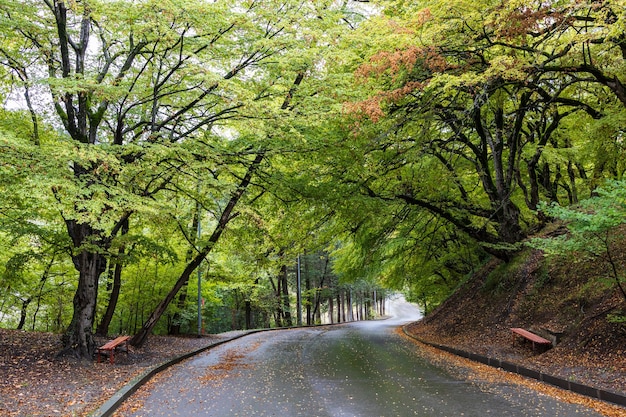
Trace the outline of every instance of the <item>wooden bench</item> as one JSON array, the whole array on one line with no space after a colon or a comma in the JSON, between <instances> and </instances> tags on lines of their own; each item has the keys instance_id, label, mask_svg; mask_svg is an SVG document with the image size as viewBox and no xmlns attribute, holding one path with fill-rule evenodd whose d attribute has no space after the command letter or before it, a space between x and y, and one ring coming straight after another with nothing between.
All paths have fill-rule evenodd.
<instances>
[{"instance_id":1,"label":"wooden bench","mask_svg":"<svg viewBox=\"0 0 626 417\"><path fill-rule=\"evenodd\" d=\"M536 348L536 345L542 346L548 348L552 346L552 342L544 338L522 328L509 328L514 334L521 336L526 339L532 342L533 352Z\"/></svg>"},{"instance_id":2,"label":"wooden bench","mask_svg":"<svg viewBox=\"0 0 626 417\"><path fill-rule=\"evenodd\" d=\"M100 358L101 354L108 354L110 363L113 364L114 362L114 352L119 348L124 347L127 354L128 352L127 342L130 338L130 336L120 336L115 339L108 342L102 346L97 349L97 362L100 363Z\"/></svg>"}]
</instances>

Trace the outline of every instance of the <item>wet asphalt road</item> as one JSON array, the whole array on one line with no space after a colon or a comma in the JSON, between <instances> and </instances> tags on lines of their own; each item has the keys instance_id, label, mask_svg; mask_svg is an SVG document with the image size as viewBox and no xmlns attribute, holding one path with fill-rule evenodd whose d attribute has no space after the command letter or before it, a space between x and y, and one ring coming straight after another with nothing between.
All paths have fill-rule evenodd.
<instances>
[{"instance_id":1,"label":"wet asphalt road","mask_svg":"<svg viewBox=\"0 0 626 417\"><path fill-rule=\"evenodd\" d=\"M398 325L418 318L420 313L411 305L397 299L390 308L395 317L389 320L353 323L339 326L275 331L251 335L223 345L166 371L149 392L142 394L144 406L132 416L305 416L309 417L362 416L429 416L600 416L595 412L580 406L564 403L526 388L506 384L460 380L416 355L417 346L394 332Z\"/></svg>"}]
</instances>

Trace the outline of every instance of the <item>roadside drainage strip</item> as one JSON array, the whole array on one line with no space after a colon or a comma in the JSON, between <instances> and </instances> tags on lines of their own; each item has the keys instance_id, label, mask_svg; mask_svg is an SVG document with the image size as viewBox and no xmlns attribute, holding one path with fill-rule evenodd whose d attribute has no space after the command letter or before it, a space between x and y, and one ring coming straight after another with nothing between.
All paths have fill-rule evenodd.
<instances>
[{"instance_id":1,"label":"roadside drainage strip","mask_svg":"<svg viewBox=\"0 0 626 417\"><path fill-rule=\"evenodd\" d=\"M582 395L626 407L626 396L618 393L596 388L560 378L521 366L513 363L468 352L447 346L425 341L407 332L406 326L401 326L405 335L421 343L452 354L477 362L493 367L498 368L530 378Z\"/></svg>"}]
</instances>

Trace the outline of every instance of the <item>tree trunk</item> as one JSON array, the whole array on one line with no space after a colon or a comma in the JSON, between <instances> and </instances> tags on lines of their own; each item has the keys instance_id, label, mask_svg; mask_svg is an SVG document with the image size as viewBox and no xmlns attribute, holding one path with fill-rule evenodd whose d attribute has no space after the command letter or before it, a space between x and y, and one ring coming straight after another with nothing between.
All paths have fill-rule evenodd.
<instances>
[{"instance_id":1,"label":"tree trunk","mask_svg":"<svg viewBox=\"0 0 626 417\"><path fill-rule=\"evenodd\" d=\"M501 211L499 225L498 235L505 243L518 243L524 236L519 220L520 212L518 207L507 197L503 197L501 204Z\"/></svg>"},{"instance_id":2,"label":"tree trunk","mask_svg":"<svg viewBox=\"0 0 626 417\"><path fill-rule=\"evenodd\" d=\"M245 305L245 326L247 331L256 327L255 319L254 321L253 319L253 308L252 303L249 298L250 297L246 296ZM254 282L255 286L257 286L259 282L259 278L257 278ZM259 320L256 320L257 324Z\"/></svg>"},{"instance_id":3,"label":"tree trunk","mask_svg":"<svg viewBox=\"0 0 626 417\"><path fill-rule=\"evenodd\" d=\"M253 328L252 321L252 306L250 301L246 299L245 304L245 330L249 330Z\"/></svg>"},{"instance_id":4,"label":"tree trunk","mask_svg":"<svg viewBox=\"0 0 626 417\"><path fill-rule=\"evenodd\" d=\"M329 262L329 258L325 256L324 267L320 280L316 285L316 289L314 299L314 305L313 316L315 319L316 323L321 323L321 313L322 295L322 291L326 282L327 273L328 269Z\"/></svg>"},{"instance_id":5,"label":"tree trunk","mask_svg":"<svg viewBox=\"0 0 626 417\"><path fill-rule=\"evenodd\" d=\"M316 293L315 309L314 316L314 324L321 324L321 298L319 289Z\"/></svg>"},{"instance_id":6,"label":"tree trunk","mask_svg":"<svg viewBox=\"0 0 626 417\"><path fill-rule=\"evenodd\" d=\"M82 250L79 254L73 257L73 261L79 272L78 286L73 301L73 316L71 322L62 339L63 340L64 352L70 352L75 356L79 358L92 358L94 353L95 347L92 333L96 309L99 277L105 268L106 261L103 255L86 250ZM83 229L90 229L87 225L78 225L77 227Z\"/></svg>"},{"instance_id":7,"label":"tree trunk","mask_svg":"<svg viewBox=\"0 0 626 417\"><path fill-rule=\"evenodd\" d=\"M347 313L348 313L348 321L354 321L353 309L352 290L348 289L346 293L346 301L345 301Z\"/></svg>"},{"instance_id":8,"label":"tree trunk","mask_svg":"<svg viewBox=\"0 0 626 417\"><path fill-rule=\"evenodd\" d=\"M367 320L368 318L368 302L366 298L366 291L362 291L361 296L361 309L360 320Z\"/></svg>"},{"instance_id":9,"label":"tree trunk","mask_svg":"<svg viewBox=\"0 0 626 417\"><path fill-rule=\"evenodd\" d=\"M112 282L111 292L105 313L102 318L97 329L96 334L102 336L108 335L110 326L118 301L121 288L121 277L122 265L119 263L115 263Z\"/></svg>"},{"instance_id":10,"label":"tree trunk","mask_svg":"<svg viewBox=\"0 0 626 417\"><path fill-rule=\"evenodd\" d=\"M25 300L22 300L22 306L20 314L20 320L17 327L16 326L16 330L22 330L25 324L26 318L27 309L29 305L32 300L32 297L30 297Z\"/></svg>"},{"instance_id":11,"label":"tree trunk","mask_svg":"<svg viewBox=\"0 0 626 417\"><path fill-rule=\"evenodd\" d=\"M288 285L288 280L287 267L285 264L281 269L281 274L280 278L281 282L282 300L281 307L285 325L288 326L293 326L293 321L291 313L290 301Z\"/></svg>"},{"instance_id":12,"label":"tree trunk","mask_svg":"<svg viewBox=\"0 0 626 417\"><path fill-rule=\"evenodd\" d=\"M334 301L332 296L331 295L328 299L329 307L329 314L330 324L333 324L334 322Z\"/></svg>"},{"instance_id":13,"label":"tree trunk","mask_svg":"<svg viewBox=\"0 0 626 417\"><path fill-rule=\"evenodd\" d=\"M306 256L302 256L302 260L304 263L305 287L306 297L306 324L311 325L313 320L312 317L312 305L314 301L311 295L311 282L309 270L309 263Z\"/></svg>"},{"instance_id":14,"label":"tree trunk","mask_svg":"<svg viewBox=\"0 0 626 417\"><path fill-rule=\"evenodd\" d=\"M282 321L283 313L281 285L282 283L280 276L277 279L276 284L270 276L269 281L271 285L274 292L276 307L273 312L275 325L277 327L283 327Z\"/></svg>"},{"instance_id":15,"label":"tree trunk","mask_svg":"<svg viewBox=\"0 0 626 417\"><path fill-rule=\"evenodd\" d=\"M54 264L55 258L56 255L53 255L50 260L45 269L40 280L40 283L38 293L36 297L37 301L35 311L33 312L32 323L32 331L36 330L35 329L36 323L36 318L38 313L40 309L42 296L43 294L43 290L49 276L51 268Z\"/></svg>"}]
</instances>

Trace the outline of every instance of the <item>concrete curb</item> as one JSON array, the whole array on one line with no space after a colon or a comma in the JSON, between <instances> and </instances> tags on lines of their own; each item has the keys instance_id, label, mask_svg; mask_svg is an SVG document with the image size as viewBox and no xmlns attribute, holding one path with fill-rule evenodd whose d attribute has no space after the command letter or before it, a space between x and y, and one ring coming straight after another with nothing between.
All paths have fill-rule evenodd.
<instances>
[{"instance_id":1,"label":"concrete curb","mask_svg":"<svg viewBox=\"0 0 626 417\"><path fill-rule=\"evenodd\" d=\"M224 339L201 348L187 353L155 366L130 381L97 409L89 414L90 417L110 417L121 405L127 399L142 386L148 382L153 377L160 372L187 359L226 343L236 340L255 333L303 328L322 327L340 325L354 323L354 321L328 324L298 326L248 330L241 334Z\"/></svg>"},{"instance_id":2,"label":"concrete curb","mask_svg":"<svg viewBox=\"0 0 626 417\"><path fill-rule=\"evenodd\" d=\"M238 335L213 343L201 348L174 358L155 366L132 380L119 390L95 411L88 415L92 417L108 417L112 415L120 405L142 386L148 382L151 378L160 372L191 357L226 343L246 336L258 332L254 330Z\"/></svg>"},{"instance_id":3,"label":"concrete curb","mask_svg":"<svg viewBox=\"0 0 626 417\"><path fill-rule=\"evenodd\" d=\"M586 396L615 404L626 408L626 396L622 394L596 388L567 380L524 367L513 363L468 352L447 346L425 341L411 334L406 330L406 326L401 326L405 335L421 343L456 355L477 362L493 367L498 368L530 378L573 392Z\"/></svg>"}]
</instances>

